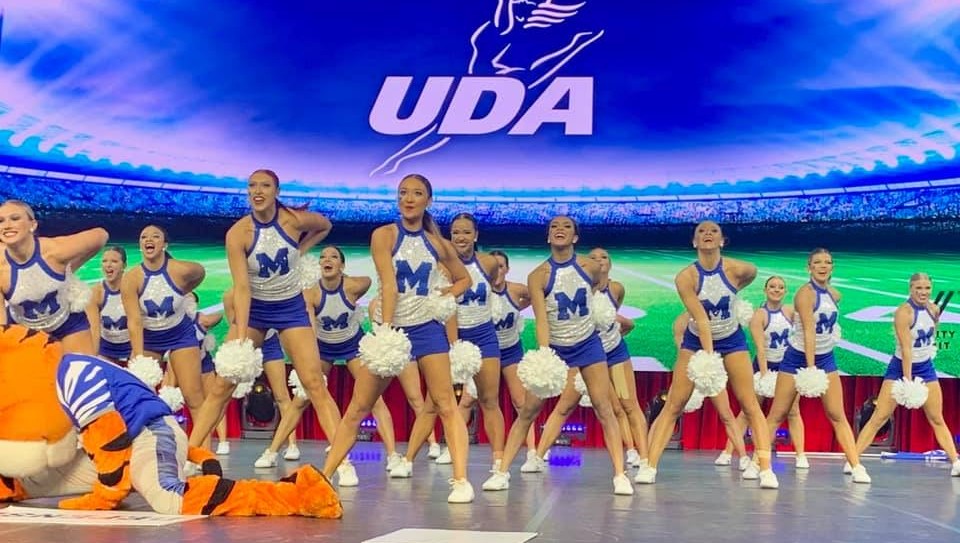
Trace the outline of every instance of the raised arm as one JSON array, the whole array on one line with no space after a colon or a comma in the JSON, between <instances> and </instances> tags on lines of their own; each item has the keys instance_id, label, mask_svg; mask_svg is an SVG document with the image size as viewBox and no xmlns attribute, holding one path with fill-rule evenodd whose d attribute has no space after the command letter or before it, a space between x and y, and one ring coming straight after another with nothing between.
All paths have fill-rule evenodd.
<instances>
[{"instance_id":1,"label":"raised arm","mask_svg":"<svg viewBox=\"0 0 960 543\"><path fill-rule=\"evenodd\" d=\"M181 288L185 293L190 292L200 285L205 277L205 270L203 266L198 263L180 260L171 259L168 264L168 268L172 274L180 280Z\"/></svg>"},{"instance_id":2,"label":"raised arm","mask_svg":"<svg viewBox=\"0 0 960 543\"><path fill-rule=\"evenodd\" d=\"M301 210L291 211L297 219L297 228L306 235L301 241L299 247L301 253L306 253L311 248L325 239L332 229L332 223L324 215L313 212Z\"/></svg>"},{"instance_id":3,"label":"raised arm","mask_svg":"<svg viewBox=\"0 0 960 543\"><path fill-rule=\"evenodd\" d=\"M91 258L100 252L109 240L109 233L104 229L100 227L86 230L71 235L49 238L53 243L50 256L64 266L68 266L74 271L78 269Z\"/></svg>"},{"instance_id":4,"label":"raised arm","mask_svg":"<svg viewBox=\"0 0 960 543\"><path fill-rule=\"evenodd\" d=\"M713 340L708 317L704 308L696 293L696 275L689 266L677 274L675 281L678 294L686 310L696 323L699 338L703 349L708 352L713 352Z\"/></svg>"}]
</instances>

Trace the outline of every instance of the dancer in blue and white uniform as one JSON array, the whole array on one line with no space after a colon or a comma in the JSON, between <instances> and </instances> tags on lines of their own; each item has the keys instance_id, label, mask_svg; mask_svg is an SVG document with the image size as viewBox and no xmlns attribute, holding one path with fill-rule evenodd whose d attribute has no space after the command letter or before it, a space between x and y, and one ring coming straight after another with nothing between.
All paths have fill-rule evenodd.
<instances>
[{"instance_id":1,"label":"dancer in blue and white uniform","mask_svg":"<svg viewBox=\"0 0 960 543\"><path fill-rule=\"evenodd\" d=\"M127 263L126 250L120 246L112 246L104 249L101 261L103 280L92 287L92 295L87 310L93 336L98 343L98 355L118 364L125 365L130 356L131 349L127 321L121 298L120 288Z\"/></svg>"},{"instance_id":2,"label":"dancer in blue and white uniform","mask_svg":"<svg viewBox=\"0 0 960 543\"><path fill-rule=\"evenodd\" d=\"M71 311L67 293L68 268L75 271L101 250L108 241L109 235L103 228L95 228L64 236L42 237L36 234L38 225L34 212L27 203L17 200L7 200L0 207L0 236L6 265L0 266L0 324L20 324L31 329L45 332L63 343L65 350L94 355L97 351L85 310Z\"/></svg>"}]
</instances>

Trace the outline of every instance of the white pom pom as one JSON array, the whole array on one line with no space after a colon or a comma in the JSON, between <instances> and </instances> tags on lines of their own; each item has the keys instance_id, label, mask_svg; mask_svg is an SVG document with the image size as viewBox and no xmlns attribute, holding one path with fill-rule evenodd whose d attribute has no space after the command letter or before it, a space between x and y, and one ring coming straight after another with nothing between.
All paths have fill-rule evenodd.
<instances>
[{"instance_id":1,"label":"white pom pom","mask_svg":"<svg viewBox=\"0 0 960 543\"><path fill-rule=\"evenodd\" d=\"M827 374L821 369L814 367L803 367L798 370L795 379L795 383L796 389L801 396L811 398L821 397L827 390L829 385Z\"/></svg>"},{"instance_id":2,"label":"white pom pom","mask_svg":"<svg viewBox=\"0 0 960 543\"><path fill-rule=\"evenodd\" d=\"M524 388L539 398L544 399L557 396L561 394L566 384L568 367L550 347L540 347L539 349L526 352L518 365L517 374Z\"/></svg>"},{"instance_id":3,"label":"white pom pom","mask_svg":"<svg viewBox=\"0 0 960 543\"><path fill-rule=\"evenodd\" d=\"M69 307L70 312L75 313L84 312L90 301L92 294L90 286L78 278L68 265L65 274L64 296Z\"/></svg>"},{"instance_id":4,"label":"white pom pom","mask_svg":"<svg viewBox=\"0 0 960 543\"><path fill-rule=\"evenodd\" d=\"M412 346L405 332L399 329L394 329L389 326L374 324L370 333L365 335L359 342L359 357L371 373L380 377L392 377L399 375L411 358L411 352Z\"/></svg>"},{"instance_id":5,"label":"white pom pom","mask_svg":"<svg viewBox=\"0 0 960 543\"><path fill-rule=\"evenodd\" d=\"M470 342L462 340L458 340L454 342L449 351L449 355L451 364L451 374L454 384L463 384L473 379L473 376L479 372L482 364L482 355L480 349L474 344Z\"/></svg>"},{"instance_id":6,"label":"white pom pom","mask_svg":"<svg viewBox=\"0 0 960 543\"><path fill-rule=\"evenodd\" d=\"M842 337L842 329L838 321L837 323L834 324L832 331L832 338L834 342L839 342Z\"/></svg>"},{"instance_id":7,"label":"white pom pom","mask_svg":"<svg viewBox=\"0 0 960 543\"><path fill-rule=\"evenodd\" d=\"M206 353L213 353L216 349L217 344L216 342L216 338L213 333L207 332L204 337L201 347L202 351Z\"/></svg>"},{"instance_id":8,"label":"white pom pom","mask_svg":"<svg viewBox=\"0 0 960 543\"><path fill-rule=\"evenodd\" d=\"M163 373L159 363L156 359L141 354L134 357L128 361L127 370L146 384L149 388L154 388L162 381Z\"/></svg>"},{"instance_id":9,"label":"white pom pom","mask_svg":"<svg viewBox=\"0 0 960 543\"><path fill-rule=\"evenodd\" d=\"M261 349L253 347L253 342L249 339L236 339L225 342L221 345L214 357L215 370L218 375L234 383L251 382L257 378L263 371L263 359Z\"/></svg>"},{"instance_id":10,"label":"white pom pom","mask_svg":"<svg viewBox=\"0 0 960 543\"><path fill-rule=\"evenodd\" d=\"M294 396L298 398L305 399L309 398L307 392L302 383L296 370L295 369L290 372L288 379L288 384L292 387Z\"/></svg>"},{"instance_id":11,"label":"white pom pom","mask_svg":"<svg viewBox=\"0 0 960 543\"><path fill-rule=\"evenodd\" d=\"M755 312L754 308L750 302L739 297L734 299L733 308L735 316L740 325L745 328L748 328Z\"/></svg>"},{"instance_id":12,"label":"white pom pom","mask_svg":"<svg viewBox=\"0 0 960 543\"><path fill-rule=\"evenodd\" d=\"M236 386L232 393L232 397L236 399L241 399L247 396L252 390L255 381L240 381Z\"/></svg>"},{"instance_id":13,"label":"white pom pom","mask_svg":"<svg viewBox=\"0 0 960 543\"><path fill-rule=\"evenodd\" d=\"M505 319L509 311L508 303L505 301L503 296L495 295L488 298L493 322L496 323Z\"/></svg>"},{"instance_id":14,"label":"white pom pom","mask_svg":"<svg viewBox=\"0 0 960 543\"><path fill-rule=\"evenodd\" d=\"M686 413L690 413L698 410L702 407L705 397L695 386L690 397L684 407L683 412Z\"/></svg>"},{"instance_id":15,"label":"white pom pom","mask_svg":"<svg viewBox=\"0 0 960 543\"><path fill-rule=\"evenodd\" d=\"M617 310L606 293L598 291L592 295L591 309L594 323L598 330L605 331L609 329L616 321Z\"/></svg>"},{"instance_id":16,"label":"white pom pom","mask_svg":"<svg viewBox=\"0 0 960 543\"><path fill-rule=\"evenodd\" d=\"M177 387L164 386L159 389L158 396L168 405L172 412L177 412L183 408L185 401L181 389Z\"/></svg>"},{"instance_id":17,"label":"white pom pom","mask_svg":"<svg viewBox=\"0 0 960 543\"><path fill-rule=\"evenodd\" d=\"M189 318L194 319L196 318L197 310L198 312L197 302L193 295L188 294L183 298L183 307L186 314Z\"/></svg>"},{"instance_id":18,"label":"white pom pom","mask_svg":"<svg viewBox=\"0 0 960 543\"><path fill-rule=\"evenodd\" d=\"M593 406L592 402L588 394L584 394L580 396L578 403L579 406L587 408L592 408Z\"/></svg>"},{"instance_id":19,"label":"white pom pom","mask_svg":"<svg viewBox=\"0 0 960 543\"><path fill-rule=\"evenodd\" d=\"M687 375L701 393L708 397L712 397L720 393L726 386L728 378L723 362L722 357L719 353L699 350L690 358L687 369Z\"/></svg>"},{"instance_id":20,"label":"white pom pom","mask_svg":"<svg viewBox=\"0 0 960 543\"><path fill-rule=\"evenodd\" d=\"M299 285L302 290L306 290L315 287L319 284L321 272L320 271L319 259L315 256L308 253L301 255L298 261L296 273L297 273Z\"/></svg>"},{"instance_id":21,"label":"white pom pom","mask_svg":"<svg viewBox=\"0 0 960 543\"><path fill-rule=\"evenodd\" d=\"M907 381L905 378L895 381L892 387L892 396L896 403L909 409L914 409L922 407L927 402L929 391L927 386L920 377L914 377L912 381Z\"/></svg>"},{"instance_id":22,"label":"white pom pom","mask_svg":"<svg viewBox=\"0 0 960 543\"><path fill-rule=\"evenodd\" d=\"M574 387L577 393L581 395L588 395L588 390L585 382L580 372L578 372L575 377L574 382Z\"/></svg>"},{"instance_id":23,"label":"white pom pom","mask_svg":"<svg viewBox=\"0 0 960 543\"><path fill-rule=\"evenodd\" d=\"M457 303L454 297L449 294L441 295L437 292L432 292L426 298L423 303L423 310L437 321L443 323L447 321L456 311L457 307Z\"/></svg>"},{"instance_id":24,"label":"white pom pom","mask_svg":"<svg viewBox=\"0 0 960 543\"><path fill-rule=\"evenodd\" d=\"M769 398L774 398L778 372L774 371L767 371L764 375L757 371L754 375L754 389L758 396Z\"/></svg>"},{"instance_id":25,"label":"white pom pom","mask_svg":"<svg viewBox=\"0 0 960 543\"><path fill-rule=\"evenodd\" d=\"M464 390L470 397L474 398L478 398L478 393L474 379L468 379L464 385Z\"/></svg>"}]
</instances>

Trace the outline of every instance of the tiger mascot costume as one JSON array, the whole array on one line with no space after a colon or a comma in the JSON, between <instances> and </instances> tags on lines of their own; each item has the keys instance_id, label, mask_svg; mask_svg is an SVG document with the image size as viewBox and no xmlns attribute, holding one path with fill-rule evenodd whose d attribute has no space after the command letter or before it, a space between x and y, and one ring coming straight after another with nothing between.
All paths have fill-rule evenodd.
<instances>
[{"instance_id":1,"label":"tiger mascot costume","mask_svg":"<svg viewBox=\"0 0 960 543\"><path fill-rule=\"evenodd\" d=\"M133 491L138 492L155 512L166 514L229 516L301 516L338 519L343 515L340 500L329 481L311 465L303 466L290 476L277 482L253 480L237 481L223 478L219 462L208 450L187 447L187 437L173 417L169 407L139 379L125 369L97 357L63 352L61 345L44 334L15 324L0 327L0 501L18 501L39 497L80 495L59 501L60 508L84 510L113 510ZM182 471L187 459L201 466L202 475L185 478Z\"/></svg>"}]
</instances>

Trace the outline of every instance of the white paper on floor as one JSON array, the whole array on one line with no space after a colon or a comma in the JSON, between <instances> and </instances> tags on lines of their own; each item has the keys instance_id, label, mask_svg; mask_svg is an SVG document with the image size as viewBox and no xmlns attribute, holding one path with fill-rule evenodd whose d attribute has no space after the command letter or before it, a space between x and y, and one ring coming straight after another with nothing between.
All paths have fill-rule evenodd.
<instances>
[{"instance_id":1,"label":"white paper on floor","mask_svg":"<svg viewBox=\"0 0 960 543\"><path fill-rule=\"evenodd\" d=\"M12 505L0 509L0 523L42 524L101 526L161 526L207 518L204 516L164 515L152 512L120 511L77 511Z\"/></svg>"},{"instance_id":2,"label":"white paper on floor","mask_svg":"<svg viewBox=\"0 0 960 543\"><path fill-rule=\"evenodd\" d=\"M363 543L524 543L536 537L539 534L532 532L505 532L431 529L402 529L397 531L364 541Z\"/></svg>"}]
</instances>

